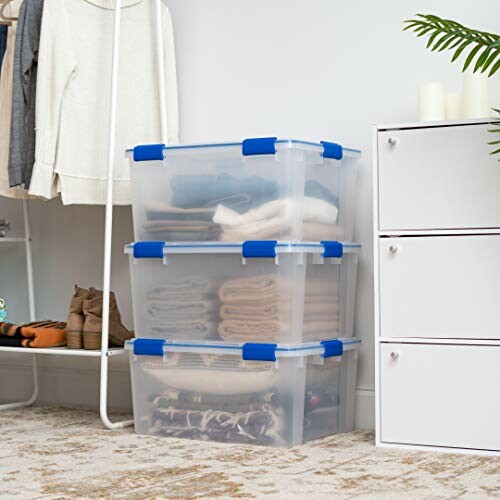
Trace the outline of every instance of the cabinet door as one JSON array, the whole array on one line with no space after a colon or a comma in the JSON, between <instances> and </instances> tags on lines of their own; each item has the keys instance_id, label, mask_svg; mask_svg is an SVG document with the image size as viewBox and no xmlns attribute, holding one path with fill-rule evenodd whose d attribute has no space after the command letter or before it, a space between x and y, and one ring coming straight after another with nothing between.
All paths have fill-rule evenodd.
<instances>
[{"instance_id":1,"label":"cabinet door","mask_svg":"<svg viewBox=\"0 0 500 500\"><path fill-rule=\"evenodd\" d=\"M382 337L463 338L490 339L500 339L500 235L473 235L467 236L448 236L384 238L379 239L380 257L380 328Z\"/></svg>"},{"instance_id":2,"label":"cabinet door","mask_svg":"<svg viewBox=\"0 0 500 500\"><path fill-rule=\"evenodd\" d=\"M399 230L500 228L500 164L489 153L493 148L486 143L492 139L487 131L489 125L467 125L380 132L378 137L379 185L379 213L381 230Z\"/></svg>"},{"instance_id":3,"label":"cabinet door","mask_svg":"<svg viewBox=\"0 0 500 500\"><path fill-rule=\"evenodd\" d=\"M500 392L498 388L500 377L500 346L474 346L407 344L381 344L380 354L381 384L381 442L392 443L466 448L488 450L500 450Z\"/></svg>"}]
</instances>

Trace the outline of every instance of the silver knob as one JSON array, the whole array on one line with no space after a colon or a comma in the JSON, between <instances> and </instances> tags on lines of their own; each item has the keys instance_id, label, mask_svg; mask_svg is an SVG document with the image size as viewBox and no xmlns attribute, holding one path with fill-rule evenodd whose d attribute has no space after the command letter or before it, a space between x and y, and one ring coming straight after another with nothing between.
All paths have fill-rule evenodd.
<instances>
[{"instance_id":1,"label":"silver knob","mask_svg":"<svg viewBox=\"0 0 500 500\"><path fill-rule=\"evenodd\" d=\"M397 142L397 139L392 137L391 136L388 140L388 144L391 146L395 146Z\"/></svg>"},{"instance_id":2,"label":"silver knob","mask_svg":"<svg viewBox=\"0 0 500 500\"><path fill-rule=\"evenodd\" d=\"M389 246L389 252L392 254L396 254L398 251L398 246L393 244Z\"/></svg>"},{"instance_id":3,"label":"silver knob","mask_svg":"<svg viewBox=\"0 0 500 500\"><path fill-rule=\"evenodd\" d=\"M399 358L399 353L395 352L392 352L390 355L393 360L395 360Z\"/></svg>"}]
</instances>

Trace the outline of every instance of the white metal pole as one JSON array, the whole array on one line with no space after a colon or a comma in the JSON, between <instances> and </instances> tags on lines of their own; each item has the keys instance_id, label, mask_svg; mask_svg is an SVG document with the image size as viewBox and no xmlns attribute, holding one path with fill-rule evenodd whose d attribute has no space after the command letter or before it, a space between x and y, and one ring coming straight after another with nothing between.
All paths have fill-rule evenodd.
<instances>
[{"instance_id":1,"label":"white metal pole","mask_svg":"<svg viewBox=\"0 0 500 500\"><path fill-rule=\"evenodd\" d=\"M160 107L161 131L161 139L163 144L168 145L168 128L167 113L166 90L165 59L164 42L162 18L161 5L161 0L154 0L156 5L156 34L157 56L158 83L159 87Z\"/></svg>"},{"instance_id":2,"label":"white metal pole","mask_svg":"<svg viewBox=\"0 0 500 500\"><path fill-rule=\"evenodd\" d=\"M108 368L109 316L110 294L111 261L112 241L114 164L115 156L118 79L121 16L122 0L115 0L112 63L111 88L109 123L109 144L107 174L106 208L105 215L104 262L103 291L102 332L100 367L100 415L105 426L110 429L117 429L132 425L132 420L114 423L109 420L107 412L108 380Z\"/></svg>"},{"instance_id":3,"label":"white metal pole","mask_svg":"<svg viewBox=\"0 0 500 500\"><path fill-rule=\"evenodd\" d=\"M34 294L34 289L33 266L32 260L31 237L30 221L29 218L28 204L27 200L23 200L23 212L25 236L25 243L28 289L28 293L29 309L30 321L36 321L36 314Z\"/></svg>"}]
</instances>

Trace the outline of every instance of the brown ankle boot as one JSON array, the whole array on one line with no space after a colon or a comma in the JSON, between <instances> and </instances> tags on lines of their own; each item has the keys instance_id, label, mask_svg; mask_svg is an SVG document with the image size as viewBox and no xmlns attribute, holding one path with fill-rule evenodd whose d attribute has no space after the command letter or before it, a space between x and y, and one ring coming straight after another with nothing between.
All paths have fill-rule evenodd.
<instances>
[{"instance_id":1,"label":"brown ankle boot","mask_svg":"<svg viewBox=\"0 0 500 500\"><path fill-rule=\"evenodd\" d=\"M75 292L71 299L67 324L67 345L68 349L83 349L83 340L82 333L84 321L83 310L83 302L85 298L89 293L90 290L81 288L75 285Z\"/></svg>"},{"instance_id":2,"label":"brown ankle boot","mask_svg":"<svg viewBox=\"0 0 500 500\"><path fill-rule=\"evenodd\" d=\"M102 323L102 311L103 295L101 291L94 290L94 293L88 295L83 304L83 311L85 319L83 327L83 340L85 349L101 349ZM122 347L126 340L133 338L133 333L128 331L122 323L120 314L117 305L114 292L110 292L109 329L109 345L115 347Z\"/></svg>"}]
</instances>

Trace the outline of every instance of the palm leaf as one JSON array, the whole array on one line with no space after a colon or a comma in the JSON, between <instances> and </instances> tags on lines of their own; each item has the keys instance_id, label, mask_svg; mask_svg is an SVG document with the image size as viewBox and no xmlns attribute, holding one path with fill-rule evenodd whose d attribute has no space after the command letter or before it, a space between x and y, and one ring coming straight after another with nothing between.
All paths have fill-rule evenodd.
<instances>
[{"instance_id":1,"label":"palm leaf","mask_svg":"<svg viewBox=\"0 0 500 500\"><path fill-rule=\"evenodd\" d=\"M416 18L404 21L405 25L404 30L412 31L419 37L428 36L427 48L433 51L453 50L452 62L456 61L469 47L470 49L463 65L464 72L474 63L473 72L479 71L484 72L491 67L488 76L494 75L500 68L500 36L492 33L471 29L455 21L444 19L434 15L426 14L417 14Z\"/></svg>"}]
</instances>

